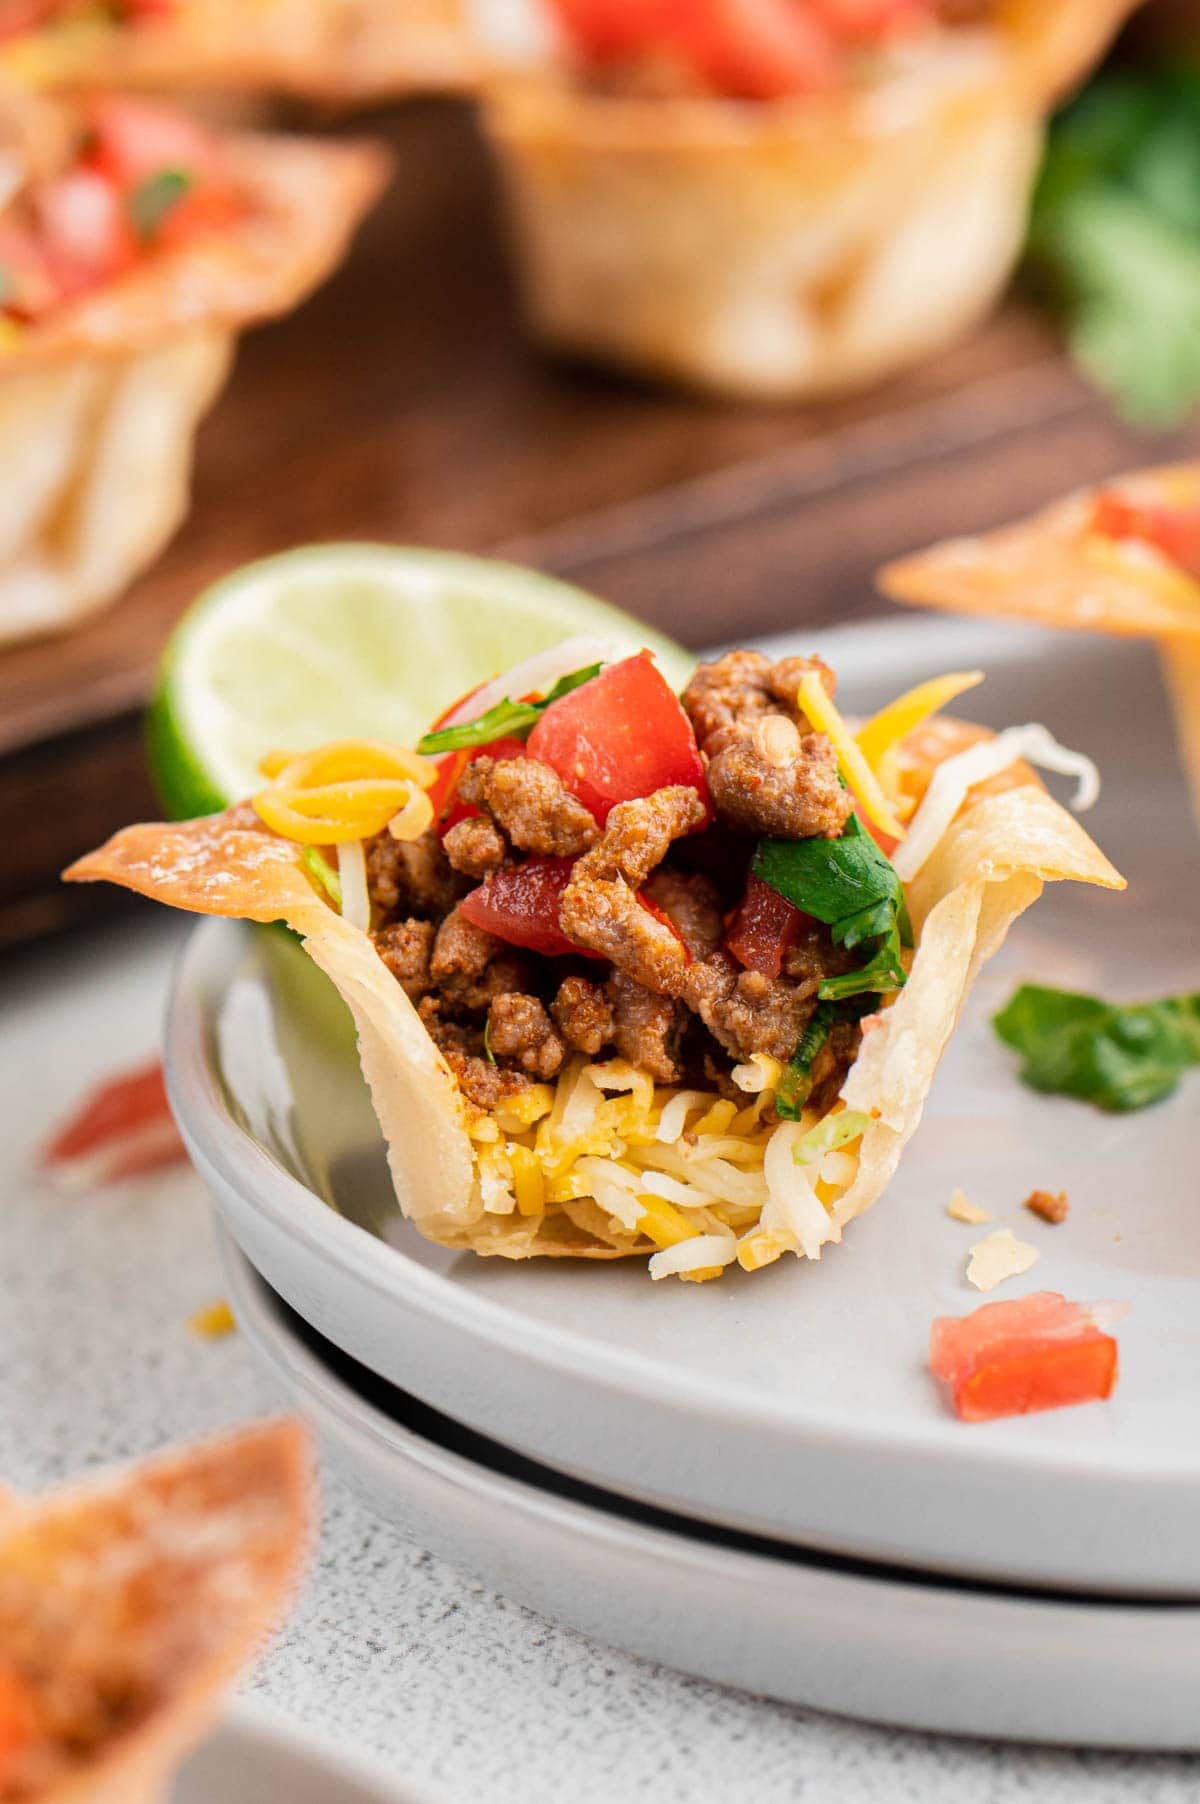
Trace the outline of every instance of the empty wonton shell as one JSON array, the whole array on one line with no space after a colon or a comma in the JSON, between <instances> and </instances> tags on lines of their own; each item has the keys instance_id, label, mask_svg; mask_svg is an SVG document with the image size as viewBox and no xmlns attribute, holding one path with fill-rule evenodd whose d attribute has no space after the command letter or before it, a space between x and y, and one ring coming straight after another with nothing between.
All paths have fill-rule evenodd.
<instances>
[{"instance_id":1,"label":"empty wonton shell","mask_svg":"<svg viewBox=\"0 0 1200 1804\"><path fill-rule=\"evenodd\" d=\"M143 263L125 278L65 305L0 348L0 642L64 628L112 599L158 554L187 512L194 430L226 378L239 329L295 306L337 263L388 172L386 157L371 143L323 144L300 139L245 136L228 141L229 168L247 204L244 215L230 228Z\"/></svg>"},{"instance_id":2,"label":"empty wonton shell","mask_svg":"<svg viewBox=\"0 0 1200 1804\"><path fill-rule=\"evenodd\" d=\"M890 77L803 99L769 104L689 97L666 99L591 92L571 79L502 73L487 83L485 119L505 176L530 322L548 343L726 392L767 397L812 395L859 387L917 359L962 330L990 304L1019 254L1046 114L1055 96L1092 62L1135 0L1001 0L994 30L941 33L927 55Z\"/></svg>"},{"instance_id":3,"label":"empty wonton shell","mask_svg":"<svg viewBox=\"0 0 1200 1804\"><path fill-rule=\"evenodd\" d=\"M179 1452L40 1500L22 1500L0 1519L0 1672L7 1711L0 1743L0 1804L161 1804L168 1775L211 1725L224 1691L283 1616L311 1529L308 1441L300 1426L282 1421Z\"/></svg>"},{"instance_id":4,"label":"empty wonton shell","mask_svg":"<svg viewBox=\"0 0 1200 1804\"><path fill-rule=\"evenodd\" d=\"M306 951L335 984L355 1019L362 1065L386 1139L393 1181L401 1208L423 1235L446 1246L521 1259L538 1254L612 1259L622 1252L562 1213L536 1218L489 1214L482 1204L459 1086L398 982L384 966L368 937L327 906L304 873L301 848L268 832L245 803L224 815L173 825L130 826L66 872L68 880L107 880L192 911L266 921L283 917L303 938ZM1117 889L1123 881L1077 823L1020 768L977 790L908 892L917 946L908 984L872 1024L841 1094L849 1107L869 1113L854 1176L832 1213L838 1228L880 1196L915 1128L941 1056L976 970L998 947L1012 921L1036 899L1046 881L1072 879ZM916 780L979 737L980 729L943 721L910 740L908 764Z\"/></svg>"},{"instance_id":5,"label":"empty wonton shell","mask_svg":"<svg viewBox=\"0 0 1200 1804\"><path fill-rule=\"evenodd\" d=\"M122 22L85 9L85 17L52 22L11 41L0 54L0 70L44 90L88 86L285 93L339 104L372 101L402 92L458 89L471 83L476 58L462 0L176 0L166 14Z\"/></svg>"},{"instance_id":6,"label":"empty wonton shell","mask_svg":"<svg viewBox=\"0 0 1200 1804\"><path fill-rule=\"evenodd\" d=\"M883 591L895 601L958 612L1009 617L1040 625L1155 638L1158 643L1198 815L1200 811L1200 585L1149 545L1103 538L1091 530L1098 488L1079 490L1028 519L987 534L953 540L888 565L878 577ZM1165 466L1115 478L1101 486L1137 502L1194 508L1200 505L1200 463Z\"/></svg>"}]
</instances>

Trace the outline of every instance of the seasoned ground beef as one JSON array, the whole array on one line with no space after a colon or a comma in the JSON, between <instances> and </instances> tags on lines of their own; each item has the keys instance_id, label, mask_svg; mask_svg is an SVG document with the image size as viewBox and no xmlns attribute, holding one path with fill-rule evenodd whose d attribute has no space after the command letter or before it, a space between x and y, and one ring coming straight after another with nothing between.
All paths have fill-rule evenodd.
<instances>
[{"instance_id":1,"label":"seasoned ground beef","mask_svg":"<svg viewBox=\"0 0 1200 1804\"><path fill-rule=\"evenodd\" d=\"M514 847L540 857L574 857L590 849L599 835L593 815L572 795L554 770L534 758L513 758L498 762L484 755L470 763L459 784L459 798L489 814Z\"/></svg>"},{"instance_id":2,"label":"seasoned ground beef","mask_svg":"<svg viewBox=\"0 0 1200 1804\"><path fill-rule=\"evenodd\" d=\"M450 866L435 831L431 829L415 841L401 842L386 831L367 844L366 853L368 893L374 913L388 923L398 917L440 920L470 887Z\"/></svg>"},{"instance_id":3,"label":"seasoned ground beef","mask_svg":"<svg viewBox=\"0 0 1200 1804\"><path fill-rule=\"evenodd\" d=\"M640 903L637 893L666 855L673 841L703 824L707 813L695 789L675 785L658 791L652 796L620 804L611 811L602 838L578 863L560 901L560 928L575 942L607 957L617 968L659 994L677 994L689 957L677 934Z\"/></svg>"},{"instance_id":4,"label":"seasoned ground beef","mask_svg":"<svg viewBox=\"0 0 1200 1804\"><path fill-rule=\"evenodd\" d=\"M795 657L772 662L759 652L737 651L699 669L682 698L708 761L708 782L718 819L748 836L785 838L838 837L852 809L852 797L840 785L834 751L826 735L810 732L795 702L801 679L816 670L831 697L835 687L834 675L821 660Z\"/></svg>"},{"instance_id":5,"label":"seasoned ground beef","mask_svg":"<svg viewBox=\"0 0 1200 1804\"><path fill-rule=\"evenodd\" d=\"M555 1029L543 1004L534 996L517 993L497 996L491 1003L488 1016L487 1046L496 1058L513 1058L523 1072L541 1081L547 1081L556 1076L566 1055L566 1044Z\"/></svg>"},{"instance_id":6,"label":"seasoned ground beef","mask_svg":"<svg viewBox=\"0 0 1200 1804\"><path fill-rule=\"evenodd\" d=\"M411 919L382 929L375 937L376 948L383 962L413 1001L418 1001L431 988L430 960L436 931L432 922Z\"/></svg>"},{"instance_id":7,"label":"seasoned ground beef","mask_svg":"<svg viewBox=\"0 0 1200 1804\"><path fill-rule=\"evenodd\" d=\"M688 970L684 993L685 999L726 1052L740 1062L759 1052L781 1060L789 1060L816 1006L816 979L768 978L757 972L744 970L726 953L720 950L709 959L693 964Z\"/></svg>"},{"instance_id":8,"label":"seasoned ground beef","mask_svg":"<svg viewBox=\"0 0 1200 1804\"><path fill-rule=\"evenodd\" d=\"M612 1041L614 1030L612 1010L604 990L580 976L569 976L561 983L551 1011L557 1025L572 1048L594 1058Z\"/></svg>"},{"instance_id":9,"label":"seasoned ground beef","mask_svg":"<svg viewBox=\"0 0 1200 1804\"><path fill-rule=\"evenodd\" d=\"M508 858L509 848L504 835L491 819L485 816L466 818L457 823L446 832L443 843L446 856L455 870L476 880L481 880L501 866Z\"/></svg>"},{"instance_id":10,"label":"seasoned ground beef","mask_svg":"<svg viewBox=\"0 0 1200 1804\"><path fill-rule=\"evenodd\" d=\"M606 987L612 1010L614 1037L618 1054L639 1069L649 1073L656 1083L669 1084L677 1082L685 1075L680 1050L690 1015L683 1002L656 994L618 970Z\"/></svg>"},{"instance_id":11,"label":"seasoned ground beef","mask_svg":"<svg viewBox=\"0 0 1200 1804\"><path fill-rule=\"evenodd\" d=\"M666 913L680 933L693 957L703 958L715 950L721 938L723 922L719 896L715 884L702 874L681 872L660 866L644 885L644 892L655 905Z\"/></svg>"},{"instance_id":12,"label":"seasoned ground beef","mask_svg":"<svg viewBox=\"0 0 1200 1804\"><path fill-rule=\"evenodd\" d=\"M532 1080L518 1068L490 1061L486 1055L482 1028L447 1019L443 1014L440 999L431 995L424 998L418 1006L418 1011L427 1030L449 1065L467 1099L483 1110L492 1110L505 1099L528 1089Z\"/></svg>"},{"instance_id":13,"label":"seasoned ground beef","mask_svg":"<svg viewBox=\"0 0 1200 1804\"><path fill-rule=\"evenodd\" d=\"M530 960L493 935L465 920L457 906L446 918L437 931L430 963L430 974L451 1014L487 1009L495 997L509 992L526 990L530 983Z\"/></svg>"}]
</instances>

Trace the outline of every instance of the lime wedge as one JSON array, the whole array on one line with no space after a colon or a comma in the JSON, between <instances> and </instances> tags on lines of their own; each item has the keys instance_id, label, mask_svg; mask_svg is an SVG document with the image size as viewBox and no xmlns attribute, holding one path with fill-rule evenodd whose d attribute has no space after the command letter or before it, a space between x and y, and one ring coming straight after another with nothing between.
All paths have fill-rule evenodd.
<instances>
[{"instance_id":1,"label":"lime wedge","mask_svg":"<svg viewBox=\"0 0 1200 1804\"><path fill-rule=\"evenodd\" d=\"M413 744L439 714L476 685L572 635L590 634L630 652L649 646L672 682L682 685L695 662L675 643L580 589L515 566L442 551L347 543L306 547L245 566L205 592L184 616L168 645L147 726L151 772L168 811L177 819L217 810L261 787L258 762L270 749L305 751L329 739L354 735Z\"/></svg>"}]
</instances>

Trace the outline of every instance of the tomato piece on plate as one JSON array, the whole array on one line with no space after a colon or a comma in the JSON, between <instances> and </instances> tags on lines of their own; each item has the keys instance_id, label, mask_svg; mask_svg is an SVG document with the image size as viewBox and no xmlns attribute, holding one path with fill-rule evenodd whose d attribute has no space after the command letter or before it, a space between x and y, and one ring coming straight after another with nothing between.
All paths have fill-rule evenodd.
<instances>
[{"instance_id":1,"label":"tomato piece on plate","mask_svg":"<svg viewBox=\"0 0 1200 1804\"><path fill-rule=\"evenodd\" d=\"M981 1421L1056 1408L1108 1398L1117 1379L1117 1341L1098 1325L1096 1306L1080 1305L1055 1292L1038 1292L1026 1298L987 1304L961 1318L939 1317L931 1329L930 1364L935 1376L950 1386L954 1410L965 1421Z\"/></svg>"},{"instance_id":2,"label":"tomato piece on plate","mask_svg":"<svg viewBox=\"0 0 1200 1804\"><path fill-rule=\"evenodd\" d=\"M101 1084L86 1095L81 1105L43 1149L40 1163L71 1190L110 1183L186 1160L186 1151L170 1111L161 1063L154 1062Z\"/></svg>"},{"instance_id":3,"label":"tomato piece on plate","mask_svg":"<svg viewBox=\"0 0 1200 1804\"><path fill-rule=\"evenodd\" d=\"M750 873L742 900L731 919L726 934L726 945L741 965L773 979L780 976L785 955L811 920L768 884Z\"/></svg>"},{"instance_id":4,"label":"tomato piece on plate","mask_svg":"<svg viewBox=\"0 0 1200 1804\"><path fill-rule=\"evenodd\" d=\"M618 60L641 54L664 42L664 0L552 0L552 9L572 43L585 58L601 61Z\"/></svg>"},{"instance_id":5,"label":"tomato piece on plate","mask_svg":"<svg viewBox=\"0 0 1200 1804\"><path fill-rule=\"evenodd\" d=\"M36 206L43 255L53 275L59 298L69 298L125 274L136 261L139 247L124 200L112 181L93 168L77 167L49 183L37 197Z\"/></svg>"},{"instance_id":6,"label":"tomato piece on plate","mask_svg":"<svg viewBox=\"0 0 1200 1804\"><path fill-rule=\"evenodd\" d=\"M649 795L668 785L693 786L708 807L707 781L695 736L683 707L647 652L642 652L609 667L547 708L525 742L528 755L549 764L602 826L617 803Z\"/></svg>"},{"instance_id":7,"label":"tomato piece on plate","mask_svg":"<svg viewBox=\"0 0 1200 1804\"><path fill-rule=\"evenodd\" d=\"M834 37L814 9L788 0L663 0L669 19L668 42L677 45L703 78L730 97L769 101L824 88L837 80L841 63Z\"/></svg>"},{"instance_id":8,"label":"tomato piece on plate","mask_svg":"<svg viewBox=\"0 0 1200 1804\"><path fill-rule=\"evenodd\" d=\"M511 944L551 957L572 954L591 955L568 938L559 928L559 905L563 891L570 880L575 860L565 858L529 861L524 864L501 869L465 897L459 907L465 919Z\"/></svg>"},{"instance_id":9,"label":"tomato piece on plate","mask_svg":"<svg viewBox=\"0 0 1200 1804\"><path fill-rule=\"evenodd\" d=\"M1102 491L1095 499L1091 527L1095 533L1117 540L1136 539L1152 545L1189 574L1200 577L1200 506L1188 507L1137 501L1113 491Z\"/></svg>"}]
</instances>

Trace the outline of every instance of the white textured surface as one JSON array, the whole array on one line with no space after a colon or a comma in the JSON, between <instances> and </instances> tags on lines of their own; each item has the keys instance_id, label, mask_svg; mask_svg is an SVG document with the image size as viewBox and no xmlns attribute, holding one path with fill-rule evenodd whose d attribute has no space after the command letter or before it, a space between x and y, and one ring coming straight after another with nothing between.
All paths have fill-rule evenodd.
<instances>
[{"instance_id":1,"label":"white textured surface","mask_svg":"<svg viewBox=\"0 0 1200 1804\"><path fill-rule=\"evenodd\" d=\"M725 1692L631 1660L539 1619L400 1541L330 1478L317 1568L291 1623L262 1665L253 1687L274 1705L448 1799L505 1803L730 1800L816 1804L1014 1804L1020 1800L1100 1804L1191 1804L1200 1789L1200 1760L1059 1753L966 1744L872 1729ZM90 1198L63 1200L30 1176L31 1153L67 1102L90 1082L152 1050L175 934L123 931L39 954L3 971L5 1071L0 1107L0 1474L16 1487L36 1488L84 1465L123 1459L272 1407L270 1393L238 1339L200 1343L186 1329L187 1316L220 1292L203 1195L190 1173L148 1180Z\"/></svg>"}]
</instances>

